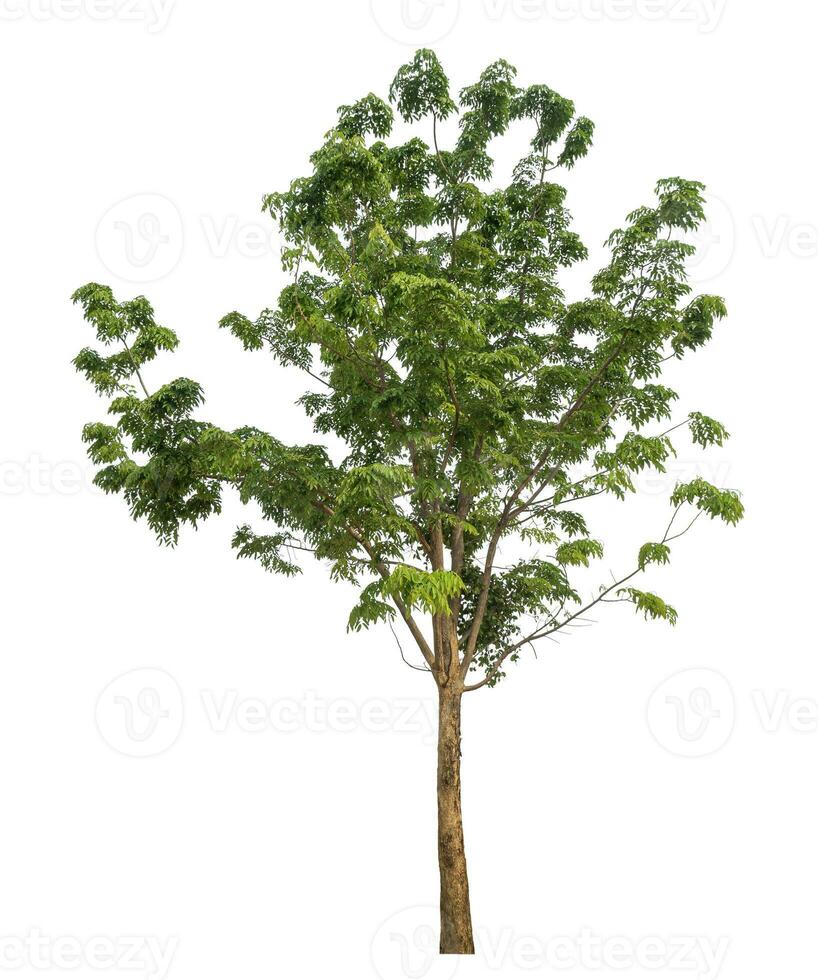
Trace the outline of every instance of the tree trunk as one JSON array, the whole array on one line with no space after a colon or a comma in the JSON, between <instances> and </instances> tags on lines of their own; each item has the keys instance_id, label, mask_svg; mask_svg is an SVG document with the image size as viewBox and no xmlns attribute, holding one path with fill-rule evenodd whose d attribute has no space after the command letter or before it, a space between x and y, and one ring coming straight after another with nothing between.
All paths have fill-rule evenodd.
<instances>
[{"instance_id":1,"label":"tree trunk","mask_svg":"<svg viewBox=\"0 0 818 980\"><path fill-rule=\"evenodd\" d=\"M451 684L439 688L439 718L437 783L438 805L438 843L440 878L440 953L445 954L474 954L474 948L462 819L460 767L461 729L461 690Z\"/></svg>"}]
</instances>

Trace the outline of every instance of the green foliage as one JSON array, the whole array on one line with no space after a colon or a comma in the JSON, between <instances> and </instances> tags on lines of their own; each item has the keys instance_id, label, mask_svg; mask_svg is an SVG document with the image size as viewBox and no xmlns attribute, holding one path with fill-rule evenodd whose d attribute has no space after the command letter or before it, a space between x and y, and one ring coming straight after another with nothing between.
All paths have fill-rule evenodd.
<instances>
[{"instance_id":1,"label":"green foliage","mask_svg":"<svg viewBox=\"0 0 818 980\"><path fill-rule=\"evenodd\" d=\"M290 577L301 572L300 567L286 557L282 557L281 551L292 544L290 537L287 533L281 533L270 535L256 535L248 525L243 525L236 530L232 540L232 547L237 550L237 558L252 558L259 561L261 565L266 571L284 574Z\"/></svg>"},{"instance_id":2,"label":"green foliage","mask_svg":"<svg viewBox=\"0 0 818 980\"><path fill-rule=\"evenodd\" d=\"M421 570L405 564L398 564L379 586L381 594L385 596L398 596L407 610L411 611L418 608L429 614L441 614L449 612L449 601L459 594L464 586L459 575L444 569L438 569L430 572Z\"/></svg>"},{"instance_id":3,"label":"green foliage","mask_svg":"<svg viewBox=\"0 0 818 980\"><path fill-rule=\"evenodd\" d=\"M725 317L727 313L725 304L720 297L703 295L696 298L683 310L673 331L672 346L675 356L681 356L688 350L693 350L704 345L711 339L715 322Z\"/></svg>"},{"instance_id":4,"label":"green foliage","mask_svg":"<svg viewBox=\"0 0 818 980\"><path fill-rule=\"evenodd\" d=\"M634 493L637 473L663 470L675 451L669 422L677 393L661 381L664 364L703 346L726 311L719 296L691 296L685 266L694 248L683 238L704 220L703 184L675 176L657 182L653 201L632 211L608 240L608 261L592 279L590 295L568 304L559 281L563 270L588 257L554 173L574 167L589 152L595 127L569 100L544 84L518 85L516 69L499 59L456 95L435 53L423 49L398 71L385 100L372 93L339 108L337 120L310 158L309 172L263 200L287 242L281 259L292 280L259 316L230 312L220 322L245 347L305 376L308 387L299 401L319 436L332 435L333 453L320 444L290 445L250 425L229 432L201 418L204 390L192 379L176 378L149 390L143 369L179 344L174 332L158 324L144 296L120 303L107 286L90 283L73 294L98 341L78 354L74 365L109 402L109 420L86 425L83 434L102 489L123 495L134 518L144 518L163 544L176 544L181 530L219 512L225 491L258 510L265 525L258 533L242 525L232 541L238 557L256 559L265 570L292 576L306 553L327 564L334 579L356 584L360 594L348 623L356 631L400 613L438 679L453 671L483 670L483 683L494 686L525 645L568 627L625 579L585 603L571 578L603 555L579 502L601 493L624 499ZM744 512L737 493L697 481L677 487L671 501L735 524ZM722 445L728 434L719 422L693 411L686 424L699 446ZM490 154L512 130L524 137L525 153L506 174L499 172ZM629 589L623 595L648 617L675 620L675 611L652 594ZM635 573L669 561L670 528L662 541L642 546ZM505 545L525 552L508 566L500 554ZM396 113L402 123L400 139L392 139Z\"/></svg>"},{"instance_id":5,"label":"green foliage","mask_svg":"<svg viewBox=\"0 0 818 980\"><path fill-rule=\"evenodd\" d=\"M395 612L395 606L383 600L383 587L381 582L373 582L362 589L359 601L350 613L348 621L348 630L358 632L376 623L394 618Z\"/></svg>"},{"instance_id":6,"label":"green foliage","mask_svg":"<svg viewBox=\"0 0 818 980\"><path fill-rule=\"evenodd\" d=\"M671 625L675 625L678 617L676 610L659 597L649 592L643 592L634 588L624 588L617 593L623 596L636 607L637 611L643 613L646 619L660 619L668 621Z\"/></svg>"},{"instance_id":7,"label":"green foliage","mask_svg":"<svg viewBox=\"0 0 818 980\"><path fill-rule=\"evenodd\" d=\"M561 611L569 602L580 603L580 596L571 585L566 573L565 565L538 559L528 559L517 563L505 572L496 574L492 578L485 615L481 624L481 639L475 663L490 676L489 685L494 686L505 674L501 671L490 674L502 660L504 653L513 642L521 621L532 616L542 615L544 610ZM465 633L473 624L479 587L480 571L476 564L471 563L465 566L463 578L465 587L462 606ZM514 652L510 659L514 662L518 657Z\"/></svg>"},{"instance_id":8,"label":"green foliage","mask_svg":"<svg viewBox=\"0 0 818 980\"><path fill-rule=\"evenodd\" d=\"M602 544L597 541L589 539L579 539L563 543L556 551L556 556L559 563L565 565L583 566L588 567L591 558L601 558L604 552Z\"/></svg>"},{"instance_id":9,"label":"green foliage","mask_svg":"<svg viewBox=\"0 0 818 980\"><path fill-rule=\"evenodd\" d=\"M109 287L91 283L75 291L72 297L73 302L82 306L85 318L94 327L98 341L106 347L119 343L122 347L107 356L91 348L85 348L74 359L74 366L82 372L100 394L109 395L118 390L129 395L133 390L126 382L162 351L174 351L178 345L178 338L174 332L155 323L152 306L141 296L124 303L117 303Z\"/></svg>"},{"instance_id":10,"label":"green foliage","mask_svg":"<svg viewBox=\"0 0 818 980\"><path fill-rule=\"evenodd\" d=\"M689 418L689 425L693 442L705 447L712 445L723 446L724 442L730 437L726 429L721 423L698 412L692 412Z\"/></svg>"},{"instance_id":11,"label":"green foliage","mask_svg":"<svg viewBox=\"0 0 818 980\"><path fill-rule=\"evenodd\" d=\"M667 564L670 559L670 548L663 542L656 543L647 543L640 549L638 557L638 566L640 570L644 570L649 564Z\"/></svg>"},{"instance_id":12,"label":"green foliage","mask_svg":"<svg viewBox=\"0 0 818 980\"><path fill-rule=\"evenodd\" d=\"M378 137L385 137L390 134L393 122L393 113L389 105L370 92L368 96L351 106L343 106L339 108L338 130L347 136L358 136L363 137L371 134Z\"/></svg>"},{"instance_id":13,"label":"green foliage","mask_svg":"<svg viewBox=\"0 0 818 980\"><path fill-rule=\"evenodd\" d=\"M712 518L719 518L728 524L735 525L744 515L744 507L737 491L717 488L702 479L696 479L688 483L677 485L671 497L671 502L675 505L680 506L685 503L692 504Z\"/></svg>"},{"instance_id":14,"label":"green foliage","mask_svg":"<svg viewBox=\"0 0 818 980\"><path fill-rule=\"evenodd\" d=\"M456 110L456 106L449 94L449 81L445 74L435 53L427 48L417 52L412 62L405 65L400 68L390 88L390 100L395 103L400 114L405 121L417 121L430 114L444 120Z\"/></svg>"}]
</instances>

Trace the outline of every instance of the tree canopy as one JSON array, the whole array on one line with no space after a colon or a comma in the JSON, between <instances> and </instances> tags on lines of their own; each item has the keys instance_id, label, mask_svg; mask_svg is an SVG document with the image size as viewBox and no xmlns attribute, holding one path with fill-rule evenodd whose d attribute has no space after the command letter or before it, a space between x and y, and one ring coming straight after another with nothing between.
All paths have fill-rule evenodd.
<instances>
[{"instance_id":1,"label":"tree canopy","mask_svg":"<svg viewBox=\"0 0 818 980\"><path fill-rule=\"evenodd\" d=\"M196 381L180 377L150 391L143 380L146 365L179 343L142 296L120 303L106 285L88 284L74 293L101 346L81 351L74 364L109 402L109 421L86 425L83 434L102 490L123 495L134 518L144 518L163 544L175 544L181 528L217 514L227 487L260 506L265 523L236 529L232 547L272 572L294 575L305 552L329 564L332 576L361 587L348 624L355 631L397 615L404 620L439 685L455 680L469 689L496 684L524 645L561 630L599 601L627 601L646 617L676 621L676 610L657 595L629 585L636 576L670 560L671 544L702 514L735 525L744 511L738 494L697 479L675 487L667 531L635 551L632 571L583 600L574 573L602 557L604 531L593 536L577 504L593 494L631 495L636 474L649 467L662 471L674 451L671 434L684 426L700 446L722 445L728 433L720 423L698 412L673 422L674 391L660 382L664 365L705 345L726 309L721 297L691 295L684 266L695 249L684 238L704 220L703 184L675 177L658 181L652 203L634 210L607 241L609 262L592 279L588 298L569 302L559 284L560 271L587 257L553 172L574 167L590 148L594 125L546 85L517 86L515 68L498 60L455 97L435 53L423 49L398 71L386 101L372 94L339 109L337 121L311 159L311 172L264 200L264 209L279 222L287 244L281 257L292 278L273 306L254 318L232 311L220 321L249 351L267 350L279 364L304 373L309 388L299 401L319 436L332 432L347 448L337 459L322 444L292 445L252 425L229 431L201 418L204 392ZM495 172L491 147L513 126L527 133L528 149L503 183ZM522 557L500 567L497 553L511 540ZM443 147L442 130L456 135Z\"/></svg>"}]
</instances>

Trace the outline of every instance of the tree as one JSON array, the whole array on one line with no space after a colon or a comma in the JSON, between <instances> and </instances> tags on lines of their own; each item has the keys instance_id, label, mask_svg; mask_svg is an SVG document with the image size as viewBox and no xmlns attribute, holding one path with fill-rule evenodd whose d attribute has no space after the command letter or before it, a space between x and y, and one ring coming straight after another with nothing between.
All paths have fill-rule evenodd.
<instances>
[{"instance_id":1,"label":"tree","mask_svg":"<svg viewBox=\"0 0 818 980\"><path fill-rule=\"evenodd\" d=\"M735 525L744 512L738 494L698 479L675 486L668 527L636 552L632 569L584 599L576 575L604 554L577 505L594 495L634 493L634 476L647 467L662 471L674 451L670 434L685 426L699 446L721 445L728 434L720 423L697 412L670 423L675 392L658 381L665 364L705 345L726 308L718 296L690 297L684 264L695 249L682 238L704 220L702 184L677 178L659 180L654 204L636 209L608 240L610 262L592 280L590 298L568 303L558 282L559 271L587 257L551 172L573 167L590 149L594 125L544 84L518 88L513 66L498 60L455 99L435 53L422 49L395 76L388 98L400 117L401 141L387 142L395 124L392 105L371 94L339 111L337 123L311 158L312 172L263 202L286 236L283 265L293 276L273 307L254 320L234 311L220 321L249 351L267 349L280 364L307 374L311 389L299 400L319 434L334 433L347 447L341 459L320 445L291 445L250 425L230 432L197 417L204 395L196 381L177 377L151 393L143 380L143 367L178 344L176 333L158 324L144 296L119 303L106 285L88 284L74 293L103 350L83 349L74 364L110 402L111 423L88 424L83 433L102 490L123 495L134 518L144 518L163 544L176 545L180 528L217 514L225 487L260 506L268 527L238 527L232 542L239 557L256 559L268 571L294 576L302 552L329 564L332 578L361 587L347 625L357 631L397 616L407 627L440 698L437 782L442 953L474 952L461 809L460 758L462 695L499 684L525 648L574 624L598 603L626 602L648 619L677 620L675 608L630 583L643 573L670 560L671 546L703 514ZM514 124L529 128L530 148L501 189L489 186L495 170L489 149ZM448 149L441 146L443 129L453 134Z\"/></svg>"}]
</instances>

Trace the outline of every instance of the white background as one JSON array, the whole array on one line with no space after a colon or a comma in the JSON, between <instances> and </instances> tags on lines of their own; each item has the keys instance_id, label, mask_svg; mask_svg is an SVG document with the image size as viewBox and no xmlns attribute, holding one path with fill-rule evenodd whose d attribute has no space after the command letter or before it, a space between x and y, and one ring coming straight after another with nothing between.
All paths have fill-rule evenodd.
<instances>
[{"instance_id":1,"label":"white background","mask_svg":"<svg viewBox=\"0 0 818 980\"><path fill-rule=\"evenodd\" d=\"M815 192L815 5L799 0L484 0L303 2L96 0L0 0L3 162L0 252L3 606L0 687L0 972L15 976L222 978L412 977L663 976L734 980L815 975L818 666L810 624L814 543L812 464L818 204ZM703 523L675 549L673 565L645 581L680 609L679 625L645 624L626 607L604 607L595 624L525 657L501 687L468 696L464 721L464 809L478 956L462 963L430 957L437 891L432 682L402 665L390 631L344 632L352 595L313 566L299 580L279 580L233 558L228 539L244 515L236 502L171 552L91 486L79 429L105 409L69 361L93 337L68 296L89 279L110 283L122 299L145 291L183 346L148 369L152 384L185 373L206 386L208 418L226 427L252 422L292 441L307 441L310 430L293 403L304 382L216 329L218 318L234 308L255 316L285 282L260 197L302 173L340 103L386 89L397 67L420 45L433 44L457 89L499 56L518 66L520 83L546 82L598 123L594 149L568 178L574 220L593 257L567 284L573 299L605 258L602 241L632 207L649 202L656 178L677 175L707 181L712 213L693 272L695 287L726 296L731 314L710 346L673 370L681 417L692 407L723 420L735 438L705 455L684 445L669 477L644 479L628 506L606 503L588 512L611 547L598 575L623 569L668 516L666 498L678 476L697 475L743 491L749 516L739 530ZM171 955L168 971L150 957L157 943ZM727 950L717 968L701 957L709 948ZM127 969L127 950L136 944L143 964ZM516 130L508 158L527 138Z\"/></svg>"}]
</instances>

